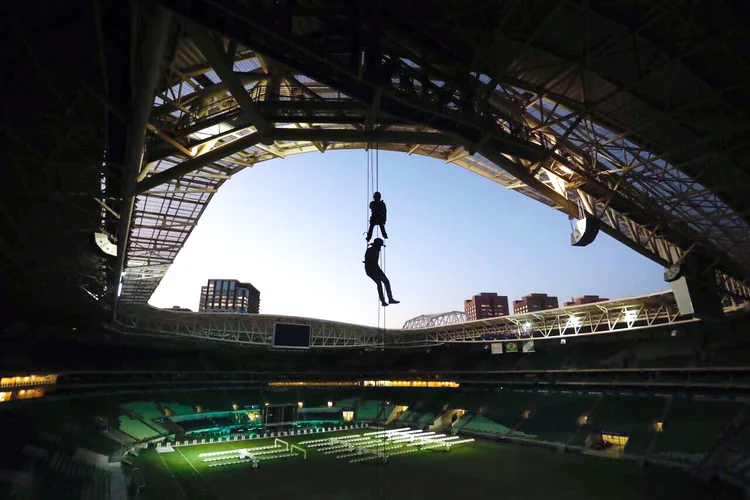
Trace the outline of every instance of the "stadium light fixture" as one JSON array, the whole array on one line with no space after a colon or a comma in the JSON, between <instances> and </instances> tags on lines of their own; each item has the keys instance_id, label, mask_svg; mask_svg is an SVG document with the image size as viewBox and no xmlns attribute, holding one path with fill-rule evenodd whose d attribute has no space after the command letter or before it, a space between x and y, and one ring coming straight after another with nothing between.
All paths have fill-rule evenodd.
<instances>
[{"instance_id":1,"label":"stadium light fixture","mask_svg":"<svg viewBox=\"0 0 750 500\"><path fill-rule=\"evenodd\" d=\"M566 324L565 328L577 328L580 326L581 322L580 318L579 318L575 316L570 316L567 321Z\"/></svg>"},{"instance_id":2,"label":"stadium light fixture","mask_svg":"<svg viewBox=\"0 0 750 500\"><path fill-rule=\"evenodd\" d=\"M634 310L625 310L625 321L627 324L629 329L633 324L636 320L638 315L638 311Z\"/></svg>"},{"instance_id":3,"label":"stadium light fixture","mask_svg":"<svg viewBox=\"0 0 750 500\"><path fill-rule=\"evenodd\" d=\"M297 404L298 408L302 409L304 405L302 401L298 401Z\"/></svg>"},{"instance_id":4,"label":"stadium light fixture","mask_svg":"<svg viewBox=\"0 0 750 500\"><path fill-rule=\"evenodd\" d=\"M328 408L332 408L333 407L333 403L332 401L328 401L327 404Z\"/></svg>"}]
</instances>

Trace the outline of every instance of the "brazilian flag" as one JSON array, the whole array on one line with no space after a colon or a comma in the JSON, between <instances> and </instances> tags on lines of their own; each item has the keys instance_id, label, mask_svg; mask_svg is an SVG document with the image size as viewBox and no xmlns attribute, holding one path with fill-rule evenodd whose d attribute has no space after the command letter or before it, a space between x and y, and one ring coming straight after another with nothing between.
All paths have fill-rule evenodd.
<instances>
[{"instance_id":1,"label":"brazilian flag","mask_svg":"<svg viewBox=\"0 0 750 500\"><path fill-rule=\"evenodd\" d=\"M518 352L518 344L515 342L510 342L506 343L505 348L506 353L513 353Z\"/></svg>"}]
</instances>

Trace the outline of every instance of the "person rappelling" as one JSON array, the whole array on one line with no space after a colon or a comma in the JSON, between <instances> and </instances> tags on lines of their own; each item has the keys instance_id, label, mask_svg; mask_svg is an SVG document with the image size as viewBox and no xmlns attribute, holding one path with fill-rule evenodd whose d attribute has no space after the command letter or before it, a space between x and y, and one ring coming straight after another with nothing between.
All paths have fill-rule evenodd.
<instances>
[{"instance_id":1,"label":"person rappelling","mask_svg":"<svg viewBox=\"0 0 750 500\"><path fill-rule=\"evenodd\" d=\"M387 239L388 237L385 228L387 213L386 204L382 201L380 192L375 192L373 195L373 201L370 202L369 206L371 213L369 221L369 227L366 239L368 242L371 240L374 227L377 225L382 233L383 238Z\"/></svg>"},{"instance_id":2,"label":"person rappelling","mask_svg":"<svg viewBox=\"0 0 750 500\"><path fill-rule=\"evenodd\" d=\"M372 244L367 247L364 259L366 275L376 282L379 296L382 306L387 306L390 304L397 304L401 303L393 298L390 282L382 270L379 265L379 260L381 247L385 246L382 238L375 238ZM387 303L383 294L383 283L385 287L389 299Z\"/></svg>"}]
</instances>

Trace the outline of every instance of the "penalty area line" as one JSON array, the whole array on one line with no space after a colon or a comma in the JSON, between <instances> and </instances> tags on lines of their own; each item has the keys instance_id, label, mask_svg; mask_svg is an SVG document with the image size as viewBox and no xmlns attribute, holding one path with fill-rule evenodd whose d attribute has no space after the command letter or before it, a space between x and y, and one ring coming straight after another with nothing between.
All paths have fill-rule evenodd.
<instances>
[{"instance_id":1,"label":"penalty area line","mask_svg":"<svg viewBox=\"0 0 750 500\"><path fill-rule=\"evenodd\" d=\"M178 447L174 448L179 452L182 457L193 469L199 477L203 480L202 476L194 466L181 451Z\"/></svg>"},{"instance_id":2,"label":"penalty area line","mask_svg":"<svg viewBox=\"0 0 750 500\"><path fill-rule=\"evenodd\" d=\"M167 470L180 491L185 499L189 498L176 478L172 472L170 468L164 459L161 454L157 453L163 464Z\"/></svg>"},{"instance_id":3,"label":"penalty area line","mask_svg":"<svg viewBox=\"0 0 750 500\"><path fill-rule=\"evenodd\" d=\"M180 448L175 448L180 454L183 458L193 469L204 486L214 494L216 494L216 492L211 486L202 476L192 463L179 449Z\"/></svg>"}]
</instances>

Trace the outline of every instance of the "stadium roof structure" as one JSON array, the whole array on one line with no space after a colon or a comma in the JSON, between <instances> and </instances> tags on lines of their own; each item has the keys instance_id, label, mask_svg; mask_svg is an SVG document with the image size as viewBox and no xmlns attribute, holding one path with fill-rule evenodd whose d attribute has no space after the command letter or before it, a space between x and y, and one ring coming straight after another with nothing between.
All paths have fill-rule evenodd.
<instances>
[{"instance_id":1,"label":"stadium roof structure","mask_svg":"<svg viewBox=\"0 0 750 500\"><path fill-rule=\"evenodd\" d=\"M421 2L363 2L307 0L267 2L223 1L96 2L71 0L43 10L16 9L9 13L23 39L19 52L4 51L6 66L16 68L7 93L19 107L14 128L6 128L8 172L16 189L1 201L10 240L4 253L3 276L32 308L55 303L70 308L88 299L95 305L146 304L217 190L234 175L259 163L293 154L357 148L377 148L427 156L462 167L577 219L587 212L602 220L602 231L664 267L696 255L705 262L704 277L717 278L725 293L743 301L750 297L749 129L750 39L748 4L726 0L708 2L644 0L629 2L444 0L426 10ZM95 230L107 234L118 249L116 258L96 253L91 240Z\"/></svg>"},{"instance_id":2,"label":"stadium roof structure","mask_svg":"<svg viewBox=\"0 0 750 500\"><path fill-rule=\"evenodd\" d=\"M277 322L311 326L310 346L314 348L395 348L426 347L448 343L478 343L514 341L526 339L554 339L621 332L691 323L700 319L681 316L671 291L655 294L571 307L468 322L428 326L410 329L387 329L318 319L268 315L179 312L154 308L146 305L123 305L117 321L109 327L124 335L149 336L205 342L219 342L250 346L272 346L274 327Z\"/></svg>"},{"instance_id":3,"label":"stadium roof structure","mask_svg":"<svg viewBox=\"0 0 750 500\"><path fill-rule=\"evenodd\" d=\"M466 322L466 314L461 311L451 311L442 313L423 315L407 320L402 327L403 330L412 329L425 328L430 327L448 325Z\"/></svg>"}]
</instances>

